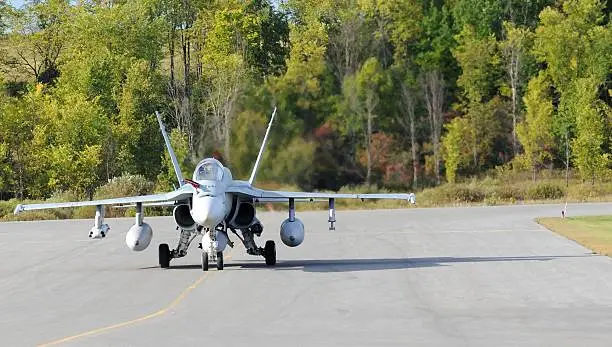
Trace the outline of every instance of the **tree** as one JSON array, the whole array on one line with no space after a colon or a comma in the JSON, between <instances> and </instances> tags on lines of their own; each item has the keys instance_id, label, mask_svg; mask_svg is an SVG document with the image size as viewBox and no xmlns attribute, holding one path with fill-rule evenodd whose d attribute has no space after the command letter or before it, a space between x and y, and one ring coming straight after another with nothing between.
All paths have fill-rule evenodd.
<instances>
[{"instance_id":1,"label":"tree","mask_svg":"<svg viewBox=\"0 0 612 347\"><path fill-rule=\"evenodd\" d=\"M596 76L600 81L605 79L612 65L611 55L612 41L610 37L610 28L602 25L605 18L603 11L604 5L602 1L596 0L565 0L562 7L562 11L551 7L545 8L540 14L540 23L536 30L534 46L534 53L539 62L546 62L546 70L561 95L572 87L572 81L578 78Z\"/></svg>"},{"instance_id":2,"label":"tree","mask_svg":"<svg viewBox=\"0 0 612 347\"><path fill-rule=\"evenodd\" d=\"M65 45L66 33L65 23L69 20L70 9L69 0L50 0L42 2L34 2L27 5L24 9L14 11L12 18L13 23L9 32L7 43L10 48L7 52L9 56L6 63L14 69L24 72L34 77L36 81L44 83L52 83L59 75L58 64L61 53Z\"/></svg>"},{"instance_id":3,"label":"tree","mask_svg":"<svg viewBox=\"0 0 612 347\"><path fill-rule=\"evenodd\" d=\"M471 103L466 116L466 120L469 124L468 133L466 133L466 139L470 145L472 157L472 167L477 173L480 169L503 163L504 159L503 151L501 154L501 149L506 148L505 139L507 133L503 131L504 127L501 120L506 119L508 115L505 103L499 97L496 97L484 103Z\"/></svg>"},{"instance_id":4,"label":"tree","mask_svg":"<svg viewBox=\"0 0 612 347\"><path fill-rule=\"evenodd\" d=\"M226 161L231 162L230 154L231 136L233 120L236 113L238 98L242 96L247 84L252 76L247 65L251 52L257 49L261 41L260 36L260 27L262 19L257 13L253 13L247 5L241 2L229 2L224 6L215 9L207 16L200 18L199 24L206 33L203 43L205 50L201 58L203 69L202 75L206 100L206 110L209 116L206 120L218 143L223 143L223 153ZM209 21L203 22L207 17Z\"/></svg>"},{"instance_id":5,"label":"tree","mask_svg":"<svg viewBox=\"0 0 612 347\"><path fill-rule=\"evenodd\" d=\"M371 53L373 37L370 33L374 30L373 25L363 9L358 5L358 1L352 0L334 1L332 14L333 18L328 19L331 25L328 31L329 41L327 52L332 67L338 81L342 81L347 76L355 73Z\"/></svg>"},{"instance_id":6,"label":"tree","mask_svg":"<svg viewBox=\"0 0 612 347\"><path fill-rule=\"evenodd\" d=\"M307 108L311 106L307 96L317 97L321 94L321 77L326 71L325 61L329 39L325 24L321 22L320 17L327 7L326 2L304 1L290 2L291 7L296 9L299 16L289 25L290 29L289 38L291 47L287 61L287 70L280 80L278 85L273 86L278 89L293 89L296 94L304 96L298 102L298 107Z\"/></svg>"},{"instance_id":7,"label":"tree","mask_svg":"<svg viewBox=\"0 0 612 347\"><path fill-rule=\"evenodd\" d=\"M549 94L549 87L550 83L544 74L540 74L530 80L528 86L524 101L526 108L526 115L525 120L518 124L517 129L518 138L524 149L524 153L523 158L526 165L533 172L533 180L536 180L537 171L548 160L552 160L552 155L551 150L554 145L553 128L553 107L552 100Z\"/></svg>"},{"instance_id":8,"label":"tree","mask_svg":"<svg viewBox=\"0 0 612 347\"><path fill-rule=\"evenodd\" d=\"M415 113L416 95L414 88L409 85L410 82L402 81L400 88L401 88L402 109L399 113L397 118L398 122L409 135L410 136L411 152L413 171L413 175L412 179L414 188L418 186L418 169L419 161L417 152L416 125L416 117Z\"/></svg>"},{"instance_id":9,"label":"tree","mask_svg":"<svg viewBox=\"0 0 612 347\"><path fill-rule=\"evenodd\" d=\"M577 109L578 100L589 101L587 107L594 107L594 101L598 94L603 94L598 89L609 77L609 73L612 69L612 32L609 25L604 25L604 3L598 0L565 0L560 8L547 7L539 14L540 22L536 30L533 52L538 61L546 66L545 72L553 82L557 109L554 119L554 129L557 140L565 149L566 180L569 180L569 168L572 155L570 149L589 147L582 140L570 146L573 138L578 130L577 117L579 113L584 115L590 113L582 109ZM576 90L579 79L582 86L589 85L586 89L592 92L593 96L589 97ZM587 130L583 122L582 130ZM589 175L594 172L589 168Z\"/></svg>"},{"instance_id":10,"label":"tree","mask_svg":"<svg viewBox=\"0 0 612 347\"><path fill-rule=\"evenodd\" d=\"M470 141L472 149L473 167L479 170L491 153L489 151L493 148L492 143L499 133L501 125L502 115L503 106L498 98L492 97L495 93L500 72L499 68L500 62L497 50L497 44L493 35L480 38L473 27L466 25L456 37L459 45L452 51L462 71L457 81L458 86L462 88L464 100L463 105L467 110L467 115L470 126Z\"/></svg>"},{"instance_id":11,"label":"tree","mask_svg":"<svg viewBox=\"0 0 612 347\"><path fill-rule=\"evenodd\" d=\"M6 190L17 198L22 199L33 193L36 197L44 194L47 188L45 178L40 172L42 166L40 162L36 160L36 156L40 153L42 148L38 144L34 133L37 128L44 129L44 125L40 124L43 117L44 105L42 95L42 85L38 85L36 89L32 90L21 98L10 98L0 104L0 146L4 148L4 155L0 160L3 164L3 171L8 171L7 175L3 177L3 181L6 186ZM44 184L38 184L42 180Z\"/></svg>"},{"instance_id":12,"label":"tree","mask_svg":"<svg viewBox=\"0 0 612 347\"><path fill-rule=\"evenodd\" d=\"M8 26L7 21L8 23L8 17L11 10L11 7L6 3L4 2L0 4L0 35L3 35Z\"/></svg>"},{"instance_id":13,"label":"tree","mask_svg":"<svg viewBox=\"0 0 612 347\"><path fill-rule=\"evenodd\" d=\"M503 19L504 5L510 1L488 0L457 0L454 4L453 9L453 13L456 25L459 31L466 27L464 26L469 26L473 28L478 37L483 37L494 36L500 33Z\"/></svg>"},{"instance_id":14,"label":"tree","mask_svg":"<svg viewBox=\"0 0 612 347\"><path fill-rule=\"evenodd\" d=\"M445 165L446 180L450 183L455 183L458 169L465 163L465 156L466 148L469 152L469 148L465 140L465 134L469 132L469 125L466 118L460 117L455 118L445 126L447 131L442 141L443 154Z\"/></svg>"},{"instance_id":15,"label":"tree","mask_svg":"<svg viewBox=\"0 0 612 347\"><path fill-rule=\"evenodd\" d=\"M458 86L462 88L465 98L472 103L479 103L490 98L494 93L499 73L500 59L497 50L497 46L495 37L491 35L480 38L472 26L465 26L461 32L456 37L458 45L453 51L453 55L457 60L462 72L457 81Z\"/></svg>"},{"instance_id":16,"label":"tree","mask_svg":"<svg viewBox=\"0 0 612 347\"><path fill-rule=\"evenodd\" d=\"M358 126L362 130L364 135L366 154L366 184L371 184L372 164L372 137L374 125L373 122L376 117L376 111L380 101L381 95L390 85L390 80L377 59L372 57L367 60L360 69L356 76L350 76L345 79L344 86L344 91L345 97L349 105L349 110L355 113L357 117L357 122L363 124L365 121L365 126Z\"/></svg>"},{"instance_id":17,"label":"tree","mask_svg":"<svg viewBox=\"0 0 612 347\"><path fill-rule=\"evenodd\" d=\"M520 117L520 108L519 102L521 90L526 73L526 68L529 58L530 60L529 51L531 50L532 34L528 29L516 26L509 22L504 22L504 40L500 44L500 49L503 55L506 74L506 78L509 84L511 95L512 133L512 148L514 156L518 153L517 128L517 123Z\"/></svg>"},{"instance_id":18,"label":"tree","mask_svg":"<svg viewBox=\"0 0 612 347\"><path fill-rule=\"evenodd\" d=\"M393 1L375 2L374 12L384 23L382 27L383 33L378 35L387 36L394 47L394 61L390 71L394 77L395 88L399 89L398 93L401 99L395 119L405 132L409 134L413 169L412 182L413 186L418 186L418 161L416 131L416 119L415 110L417 106L419 90L416 85L414 74L415 65L411 50L421 31L422 9L418 3L412 1L394 0Z\"/></svg>"},{"instance_id":19,"label":"tree","mask_svg":"<svg viewBox=\"0 0 612 347\"><path fill-rule=\"evenodd\" d=\"M529 1L517 0L510 0L505 2L504 16L505 20L518 27L523 27L531 29L535 28L538 23L538 14L546 7L555 5L555 0L533 0Z\"/></svg>"},{"instance_id":20,"label":"tree","mask_svg":"<svg viewBox=\"0 0 612 347\"><path fill-rule=\"evenodd\" d=\"M610 153L603 153L602 147L606 141L605 122L612 114L610 106L596 99L595 92L597 85L596 80L584 78L576 81L570 105L571 109L576 115L576 128L577 136L572 142L573 159L575 164L578 169L583 180L589 178L594 185L595 180L602 177L610 161Z\"/></svg>"},{"instance_id":21,"label":"tree","mask_svg":"<svg viewBox=\"0 0 612 347\"><path fill-rule=\"evenodd\" d=\"M456 78L457 64L453 56L452 51L456 44L452 27L452 17L448 8L444 4L440 7L435 5L435 1L431 1L430 3L426 3L426 9L421 22L420 33L414 48L414 62L424 71L432 71L437 70L449 82Z\"/></svg>"},{"instance_id":22,"label":"tree","mask_svg":"<svg viewBox=\"0 0 612 347\"><path fill-rule=\"evenodd\" d=\"M203 70L199 58L202 43L192 43L203 31L194 28L198 15L200 2L192 0L163 0L159 10L165 18L165 44L167 45L169 62L169 78L167 86L167 93L171 101L172 116L180 131L186 133L188 137L189 148L194 151L196 139L195 134L197 130L195 126L200 119L194 109L199 100L194 100L193 90ZM192 60L196 60L194 68Z\"/></svg>"},{"instance_id":23,"label":"tree","mask_svg":"<svg viewBox=\"0 0 612 347\"><path fill-rule=\"evenodd\" d=\"M428 116L429 134L433 151L433 170L437 184L441 181L440 176L440 163L441 159L440 142L444 120L444 110L449 104L451 99L448 92L452 90L457 68L451 51L455 43L453 36L451 13L445 5L439 6L433 1L426 1L424 5L424 16L421 22L421 30L423 34L417 40L415 49L416 53L415 62L418 67L421 99L424 101Z\"/></svg>"},{"instance_id":24,"label":"tree","mask_svg":"<svg viewBox=\"0 0 612 347\"><path fill-rule=\"evenodd\" d=\"M289 0L280 2L268 0L173 0L89 1L46 0L29 2L20 10L0 3L0 189L2 197L45 198L55 190L72 189L89 196L102 182L127 173L145 176L167 189L176 180L168 163L153 112L162 112L177 148L184 149L182 164L187 171L195 159L216 153L228 160L235 175L248 175L273 107L279 107L266 156L274 159L260 179L296 184L307 189L334 189L361 182L396 188L440 182L443 172L451 182L504 163L525 149L516 162L536 171L565 163L567 175L572 164L585 179L599 179L609 162L606 156L612 149L609 87L612 68L612 32L603 0L504 0L421 0Z\"/></svg>"},{"instance_id":25,"label":"tree","mask_svg":"<svg viewBox=\"0 0 612 347\"><path fill-rule=\"evenodd\" d=\"M444 112L443 114L445 83L443 77L438 70L426 71L421 80L424 96L429 117L430 130L430 134L433 147L434 165L435 174L437 183L440 183L440 163L441 159L440 150L440 141L443 123Z\"/></svg>"},{"instance_id":26,"label":"tree","mask_svg":"<svg viewBox=\"0 0 612 347\"><path fill-rule=\"evenodd\" d=\"M365 2L366 11L370 13L370 17L376 18L378 28L376 33L380 45L384 51L388 41L393 44L393 58L395 64L408 58L410 54L410 46L417 37L422 29L420 25L423 17L422 8L418 2L407 0L390 0L386 1L377 1ZM381 59L384 63L386 57L382 55Z\"/></svg>"}]
</instances>

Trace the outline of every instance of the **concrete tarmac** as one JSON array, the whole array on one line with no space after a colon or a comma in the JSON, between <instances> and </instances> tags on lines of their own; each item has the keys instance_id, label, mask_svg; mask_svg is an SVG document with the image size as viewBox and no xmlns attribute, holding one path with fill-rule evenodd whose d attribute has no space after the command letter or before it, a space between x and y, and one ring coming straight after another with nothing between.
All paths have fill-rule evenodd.
<instances>
[{"instance_id":1,"label":"concrete tarmac","mask_svg":"<svg viewBox=\"0 0 612 347\"><path fill-rule=\"evenodd\" d=\"M323 211L297 213L306 226L306 241L298 248L288 248L279 241L278 228L286 213L270 212L258 216L266 228L260 243L269 238L277 240L278 266L266 268L263 259L246 255L239 241L227 257L225 271L201 272L199 250L193 244L187 257L172 261L170 270L157 267L157 244L164 241L173 247L178 239L171 217L145 219L154 229L154 240L146 251L132 252L124 244L125 233L134 221L130 219L107 219L112 231L105 240L91 240L86 237L93 221L85 220L0 223L0 346L27 346L54 343L67 346L449 346L611 346L612 342L612 259L601 256L532 222L536 216L560 216L561 205L527 205L521 206L360 211L337 211L337 231L327 231L327 213ZM569 205L569 216L612 213L612 204Z\"/></svg>"}]
</instances>

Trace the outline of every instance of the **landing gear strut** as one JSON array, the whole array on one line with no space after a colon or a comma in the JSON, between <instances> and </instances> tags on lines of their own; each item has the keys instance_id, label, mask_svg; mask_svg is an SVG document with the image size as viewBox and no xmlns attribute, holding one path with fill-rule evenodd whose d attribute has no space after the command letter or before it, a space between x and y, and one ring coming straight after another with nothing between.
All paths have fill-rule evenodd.
<instances>
[{"instance_id":1,"label":"landing gear strut","mask_svg":"<svg viewBox=\"0 0 612 347\"><path fill-rule=\"evenodd\" d=\"M264 248L257 246L254 240L254 235L260 236L263 229L260 225L255 225L251 227L244 229L240 229L242 233L242 238L235 229L231 228L231 231L240 239L244 246L247 252L246 254L264 256L267 266L272 266L276 264L276 253L275 242L271 240L266 241Z\"/></svg>"}]
</instances>

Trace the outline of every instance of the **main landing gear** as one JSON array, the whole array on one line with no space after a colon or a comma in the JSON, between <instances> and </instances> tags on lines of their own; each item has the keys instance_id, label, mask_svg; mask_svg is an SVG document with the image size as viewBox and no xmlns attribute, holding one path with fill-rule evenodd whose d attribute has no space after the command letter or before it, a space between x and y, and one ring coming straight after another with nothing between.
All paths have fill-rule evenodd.
<instances>
[{"instance_id":1,"label":"main landing gear","mask_svg":"<svg viewBox=\"0 0 612 347\"><path fill-rule=\"evenodd\" d=\"M159 264L161 268L168 268L170 263L171 257L171 255L170 250L168 244L163 243L165 244L160 244L158 250Z\"/></svg>"},{"instance_id":2,"label":"main landing gear","mask_svg":"<svg viewBox=\"0 0 612 347\"><path fill-rule=\"evenodd\" d=\"M240 229L242 237L239 235L235 229L231 228L231 231L240 239L244 246L248 254L253 255L259 256L263 256L267 266L274 266L276 263L276 251L275 242L271 240L266 241L264 248L257 246L254 240L254 236L260 236L263 229L261 224L256 224L248 228Z\"/></svg>"},{"instance_id":3,"label":"main landing gear","mask_svg":"<svg viewBox=\"0 0 612 347\"><path fill-rule=\"evenodd\" d=\"M263 255L265 259L266 265L270 266L274 266L276 263L276 251L275 242L271 240L267 240L265 244Z\"/></svg>"},{"instance_id":4,"label":"main landing gear","mask_svg":"<svg viewBox=\"0 0 612 347\"><path fill-rule=\"evenodd\" d=\"M191 243L199 233L197 230L193 230L181 229L180 237L176 249L170 250L169 245L164 243L159 245L158 254L159 264L161 268L168 268L171 260L175 258L179 258L184 257L187 253L188 248Z\"/></svg>"}]
</instances>

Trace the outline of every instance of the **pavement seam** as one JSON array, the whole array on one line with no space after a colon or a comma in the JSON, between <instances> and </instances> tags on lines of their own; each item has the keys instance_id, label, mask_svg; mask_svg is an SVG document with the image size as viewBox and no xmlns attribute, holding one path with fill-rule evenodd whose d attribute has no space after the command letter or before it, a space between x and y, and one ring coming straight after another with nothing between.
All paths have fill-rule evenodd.
<instances>
[{"instance_id":1,"label":"pavement seam","mask_svg":"<svg viewBox=\"0 0 612 347\"><path fill-rule=\"evenodd\" d=\"M40 347L52 346L64 343L85 337L103 333L109 331L132 325L164 315L175 307L185 299L191 291L192 291L207 278L211 276L213 272L206 272L188 287L183 290L169 305L155 312L130 320L87 331L85 332L69 336L56 340L38 345ZM228 261L232 255L228 255L223 258Z\"/></svg>"}]
</instances>

